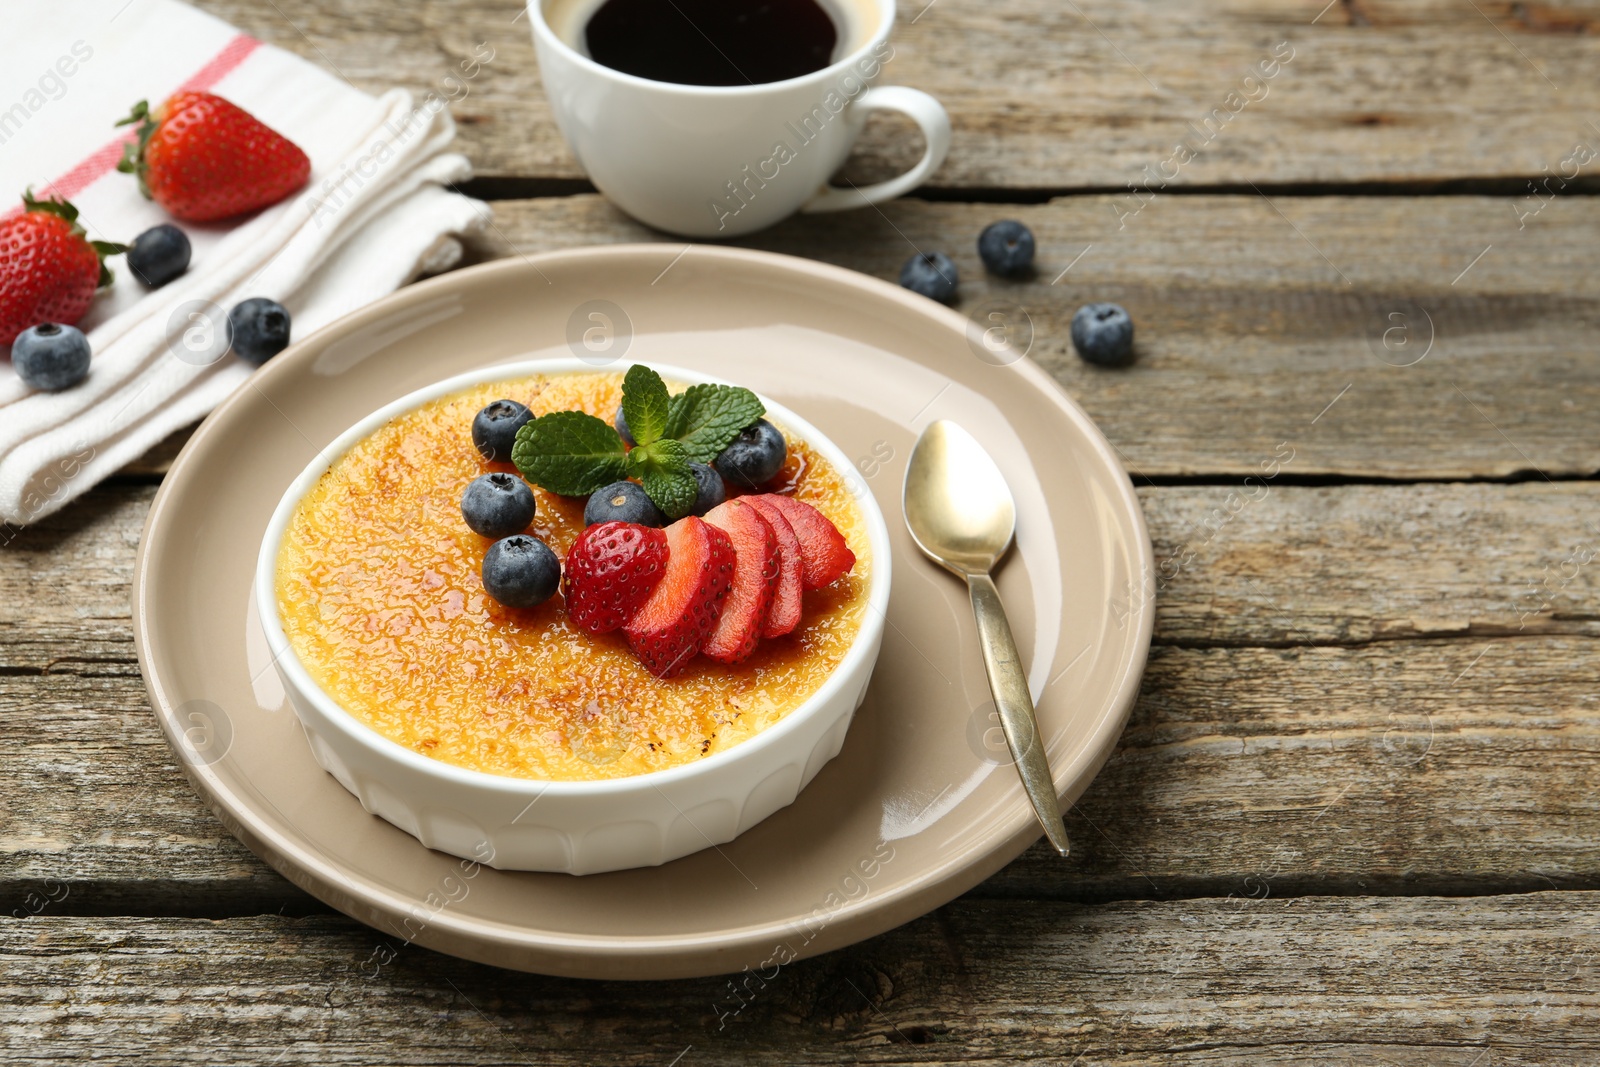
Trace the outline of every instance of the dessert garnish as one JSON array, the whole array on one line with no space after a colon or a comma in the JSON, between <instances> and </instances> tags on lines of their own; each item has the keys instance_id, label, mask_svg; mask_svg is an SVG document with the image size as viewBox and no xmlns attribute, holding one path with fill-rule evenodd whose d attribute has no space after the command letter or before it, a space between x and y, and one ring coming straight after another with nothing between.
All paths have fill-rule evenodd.
<instances>
[{"instance_id":1,"label":"dessert garnish","mask_svg":"<svg viewBox=\"0 0 1600 1067\"><path fill-rule=\"evenodd\" d=\"M636 481L650 500L669 521L691 514L702 492L689 464L717 462L731 443L761 418L766 409L752 391L737 386L697 384L673 396L657 373L644 365L634 365L624 376L621 422L635 443L630 447L614 425L583 411L554 411L526 423L518 430L511 460L528 481L551 492L572 496L587 495L624 481Z\"/></svg>"},{"instance_id":2,"label":"dessert garnish","mask_svg":"<svg viewBox=\"0 0 1600 1067\"><path fill-rule=\"evenodd\" d=\"M474 532L486 537L498 539L525 531L536 514L536 500L530 487L520 478L504 472L492 472L475 478L463 493L461 504L462 515L466 523Z\"/></svg>"},{"instance_id":3,"label":"dessert garnish","mask_svg":"<svg viewBox=\"0 0 1600 1067\"><path fill-rule=\"evenodd\" d=\"M533 418L524 404L497 399L478 412L471 427L474 446L490 462L509 456L523 477L500 471L482 475L469 484L460 503L466 524L482 537L499 538L482 563L485 590L508 607L531 607L543 602L554 590L548 545L525 533L536 512L530 483L559 496L587 496L583 530L568 552L561 582L569 621L580 631L596 635L621 630L637 659L658 678L672 677L700 652L720 664L735 664L749 657L761 639L781 638L798 628L805 590L826 587L850 571L856 558L837 527L815 507L787 495L759 492L780 473L788 456L787 442L754 393L741 387L700 383L674 396L655 370L636 364L623 376L623 402L610 423L584 410L559 410ZM746 495L729 496L729 482Z\"/></svg>"},{"instance_id":4,"label":"dessert garnish","mask_svg":"<svg viewBox=\"0 0 1600 1067\"><path fill-rule=\"evenodd\" d=\"M500 603L512 608L532 608L548 600L558 588L561 573L560 560L542 540L523 534L516 534L497 541L486 552L481 572L485 590Z\"/></svg>"}]
</instances>

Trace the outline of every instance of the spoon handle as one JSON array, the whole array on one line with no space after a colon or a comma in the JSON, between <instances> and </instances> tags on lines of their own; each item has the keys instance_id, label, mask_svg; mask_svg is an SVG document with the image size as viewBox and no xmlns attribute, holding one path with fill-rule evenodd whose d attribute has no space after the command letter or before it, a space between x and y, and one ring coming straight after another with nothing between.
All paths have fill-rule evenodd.
<instances>
[{"instance_id":1,"label":"spoon handle","mask_svg":"<svg viewBox=\"0 0 1600 1067\"><path fill-rule=\"evenodd\" d=\"M1070 847L1037 721L1022 664L997 587L989 573L974 573L966 575L989 683L1007 742L1025 790L1050 843L1063 858L1069 855Z\"/></svg>"}]
</instances>

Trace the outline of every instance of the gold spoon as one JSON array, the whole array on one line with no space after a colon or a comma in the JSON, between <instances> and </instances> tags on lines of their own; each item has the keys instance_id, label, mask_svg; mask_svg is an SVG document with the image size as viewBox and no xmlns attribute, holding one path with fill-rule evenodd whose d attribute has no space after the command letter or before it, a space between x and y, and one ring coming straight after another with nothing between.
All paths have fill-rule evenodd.
<instances>
[{"instance_id":1,"label":"gold spoon","mask_svg":"<svg viewBox=\"0 0 1600 1067\"><path fill-rule=\"evenodd\" d=\"M933 421L921 435L910 457L903 489L903 507L908 529L920 549L930 558L967 581L990 688L1013 760L1048 841L1065 858L1070 848L1021 660L991 571L1011 546L1015 529L1015 503L997 465L972 435L954 422Z\"/></svg>"}]
</instances>

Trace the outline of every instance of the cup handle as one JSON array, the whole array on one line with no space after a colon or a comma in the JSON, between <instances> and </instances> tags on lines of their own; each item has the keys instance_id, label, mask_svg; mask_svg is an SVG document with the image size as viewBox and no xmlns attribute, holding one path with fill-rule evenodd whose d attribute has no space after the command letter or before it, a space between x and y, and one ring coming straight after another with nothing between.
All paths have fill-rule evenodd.
<instances>
[{"instance_id":1,"label":"cup handle","mask_svg":"<svg viewBox=\"0 0 1600 1067\"><path fill-rule=\"evenodd\" d=\"M919 186L942 164L948 153L951 129L948 114L936 98L920 90L901 86L876 86L868 89L852 103L853 107L870 110L879 109L897 111L910 117L921 129L926 142L924 155L911 169L894 178L863 187L841 188L826 184L799 209L804 213L820 213L854 209L895 198Z\"/></svg>"}]
</instances>

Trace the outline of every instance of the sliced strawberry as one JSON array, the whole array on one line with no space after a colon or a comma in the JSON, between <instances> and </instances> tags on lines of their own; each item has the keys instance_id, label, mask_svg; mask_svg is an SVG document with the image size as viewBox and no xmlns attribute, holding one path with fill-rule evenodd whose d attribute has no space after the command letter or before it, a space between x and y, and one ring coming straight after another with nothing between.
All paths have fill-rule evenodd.
<instances>
[{"instance_id":1,"label":"sliced strawberry","mask_svg":"<svg viewBox=\"0 0 1600 1067\"><path fill-rule=\"evenodd\" d=\"M715 629L702 646L701 652L715 661L731 664L745 659L755 648L778 582L780 568L776 537L772 527L758 510L735 498L713 508L703 517L706 523L727 533L732 543L735 557L732 585Z\"/></svg>"},{"instance_id":2,"label":"sliced strawberry","mask_svg":"<svg viewBox=\"0 0 1600 1067\"><path fill-rule=\"evenodd\" d=\"M652 674L665 679L681 671L715 628L734 573L734 546L726 533L691 515L672 524L665 531L668 553L666 570L659 584L623 629L635 654Z\"/></svg>"},{"instance_id":3,"label":"sliced strawberry","mask_svg":"<svg viewBox=\"0 0 1600 1067\"><path fill-rule=\"evenodd\" d=\"M827 586L851 570L855 557L842 535L830 520L813 506L797 499L776 494L765 494L758 497L748 497L740 499L767 501L788 520L799 542L804 586L810 590Z\"/></svg>"},{"instance_id":4,"label":"sliced strawberry","mask_svg":"<svg viewBox=\"0 0 1600 1067\"><path fill-rule=\"evenodd\" d=\"M800 544L792 526L782 512L762 495L737 498L756 508L768 522L775 537L778 551L778 578L761 634L762 638L775 638L792 632L799 623L802 611L803 568Z\"/></svg>"},{"instance_id":5,"label":"sliced strawberry","mask_svg":"<svg viewBox=\"0 0 1600 1067\"><path fill-rule=\"evenodd\" d=\"M568 614L575 626L591 634L606 633L627 624L661 581L668 559L668 542L663 530L617 520L587 527L569 549L563 576L563 590Z\"/></svg>"}]
</instances>

